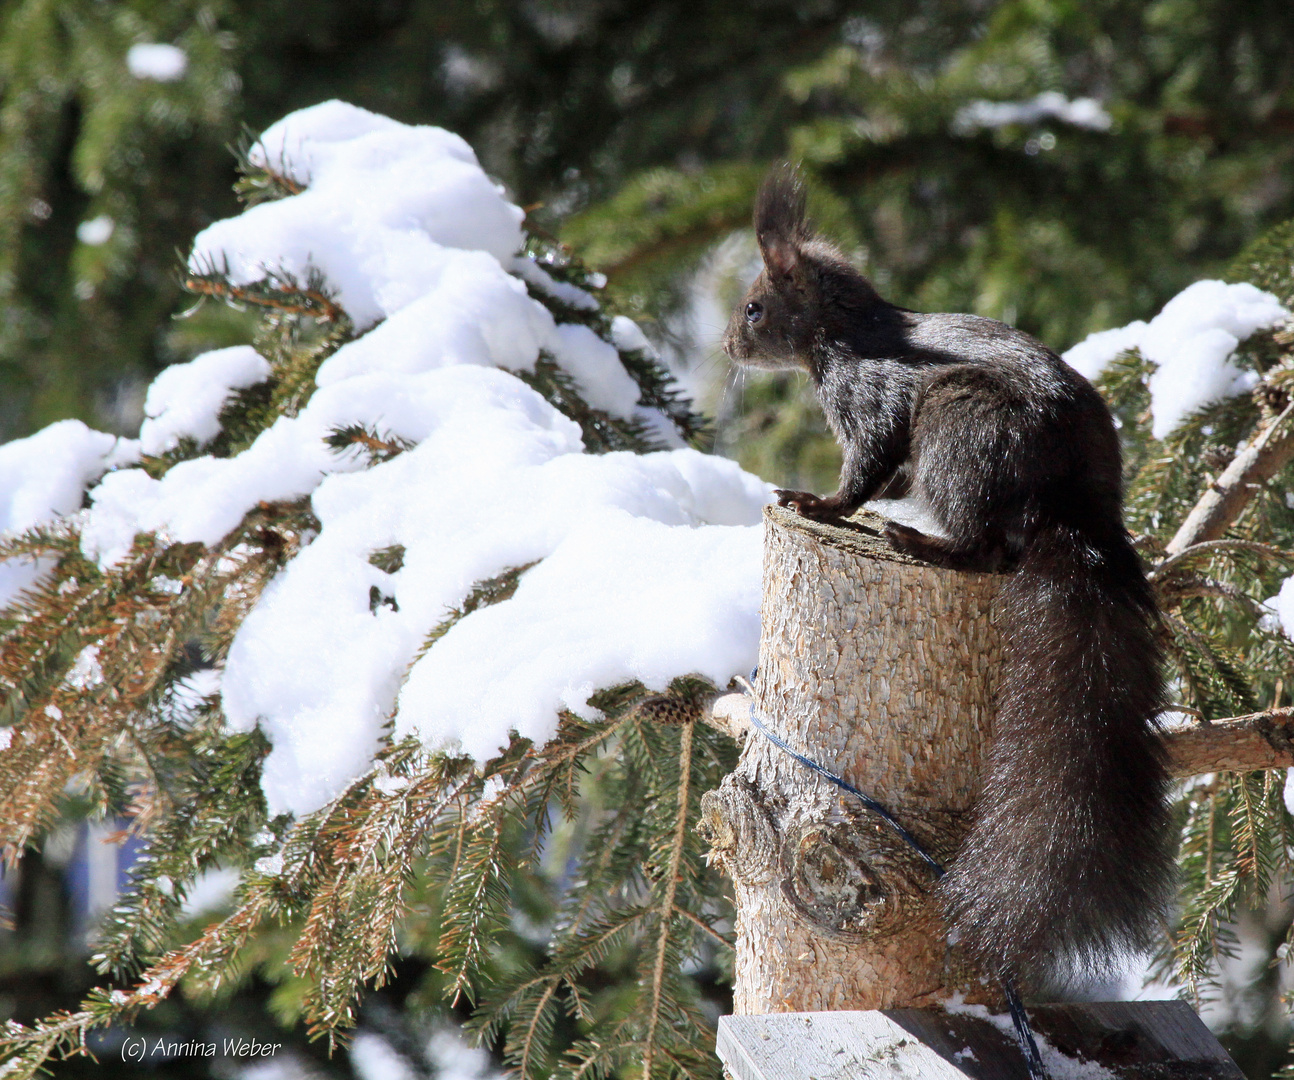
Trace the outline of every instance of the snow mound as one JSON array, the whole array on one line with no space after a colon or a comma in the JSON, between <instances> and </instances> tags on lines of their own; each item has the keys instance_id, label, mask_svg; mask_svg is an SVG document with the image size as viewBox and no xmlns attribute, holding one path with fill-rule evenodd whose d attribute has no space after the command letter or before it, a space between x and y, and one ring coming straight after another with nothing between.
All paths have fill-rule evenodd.
<instances>
[{"instance_id":1,"label":"snow mound","mask_svg":"<svg viewBox=\"0 0 1294 1080\"><path fill-rule=\"evenodd\" d=\"M235 285L249 285L275 275L288 275L303 284L315 270L337 291L336 298L360 329L366 329L419 297L445 269L444 248L487 252L499 260L508 260L521 248L523 211L507 201L500 187L487 178L466 141L440 128L408 126L338 101L331 101L290 114L267 130L250 153L253 161L305 188L298 195L254 206L237 217L215 223L197 236L190 260L190 270L225 269Z\"/></svg>"},{"instance_id":2,"label":"snow mound","mask_svg":"<svg viewBox=\"0 0 1294 1080\"><path fill-rule=\"evenodd\" d=\"M0 509L16 526L78 511L88 484L90 509L81 513L81 549L106 568L123 558L140 532L175 542L220 543L259 502L309 499L320 531L267 587L233 640L224 669L205 678L200 697L219 689L230 726L263 729L274 746L265 763L264 786L271 813L314 811L367 769L392 717L397 734L485 760L506 747L514 731L540 743L554 734L562 708L588 717L594 691L636 679L657 691L682 674L702 674L722 686L757 660L761 515L770 487L727 460L686 449L666 414L646 405L619 352L651 354L645 338L629 319L614 319L607 336L553 312L597 312L592 293L557 280L522 251L522 215L484 174L466 142L440 129L406 126L337 101L293 113L264 133L255 155L300 191L212 225L196 238L190 269L225 267L238 285L289 276L302 284L319 273L362 333L320 365L314 394L294 416L282 415L239 454L183 459L156 479L134 462L172 450L187 436L201 448L218 435L220 411L233 393L273 376L268 362L248 347L219 350L165 370L149 389L140 443L124 444L71 422L0 450ZM558 365L588 405L659 435L657 452L587 454L580 427L514 374L534 371L540 360ZM485 581L524 566L515 595L458 620L428 649L427 637ZM382 462L325 444L337 429L357 425L410 448Z\"/></svg>"},{"instance_id":3,"label":"snow mound","mask_svg":"<svg viewBox=\"0 0 1294 1080\"><path fill-rule=\"evenodd\" d=\"M1248 283L1229 284L1212 279L1193 283L1166 304L1154 319L1091 335L1065 353L1064 360L1086 377L1094 378L1119 354L1134 348L1157 367L1149 381L1154 438L1164 439L1191 413L1208 404L1249 391L1256 383L1258 375L1230 362L1238 345L1258 330L1268 328L1288 318L1290 313L1271 295Z\"/></svg>"}]
</instances>

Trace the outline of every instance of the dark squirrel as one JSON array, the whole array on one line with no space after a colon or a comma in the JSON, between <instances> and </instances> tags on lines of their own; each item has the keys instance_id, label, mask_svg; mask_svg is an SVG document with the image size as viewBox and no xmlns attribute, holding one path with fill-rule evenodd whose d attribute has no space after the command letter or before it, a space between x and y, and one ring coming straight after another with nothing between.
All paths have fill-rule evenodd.
<instances>
[{"instance_id":1,"label":"dark squirrel","mask_svg":"<svg viewBox=\"0 0 1294 1080\"><path fill-rule=\"evenodd\" d=\"M947 535L939 538L890 521L885 536L897 550L946 568L1013 571L1000 591L1004 652L990 760L969 834L939 887L950 928L972 959L988 970L1035 983L1059 976L1107 971L1118 956L1148 948L1161 928L1174 888L1173 829L1166 798L1169 779L1155 724L1165 698L1154 598L1122 520L1121 454L1113 419L1097 390L1038 340L1001 322L966 314L920 314L886 302L834 246L807 230L804 187L792 169L770 173L758 196L753 222L765 267L732 317L722 346L730 358L748 368L807 370L844 455L839 490L831 497L779 490L779 503L815 520L836 519L875 497L916 496Z\"/></svg>"}]
</instances>

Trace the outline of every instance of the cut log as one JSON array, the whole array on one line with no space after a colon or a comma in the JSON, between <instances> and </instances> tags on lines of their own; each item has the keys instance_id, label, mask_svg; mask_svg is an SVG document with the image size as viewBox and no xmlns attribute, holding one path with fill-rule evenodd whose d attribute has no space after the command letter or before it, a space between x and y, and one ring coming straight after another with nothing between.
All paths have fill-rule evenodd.
<instances>
[{"instance_id":1,"label":"cut log","mask_svg":"<svg viewBox=\"0 0 1294 1080\"><path fill-rule=\"evenodd\" d=\"M757 712L777 735L884 804L937 860L950 861L965 833L989 742L994 685L1002 648L991 615L1000 576L952 572L916 562L892 550L879 534L883 519L863 511L841 528L808 521L785 509L766 509L763 630L754 693ZM762 737L750 737L737 770L703 800L702 827L716 857L735 881L737 912L736 1013L884 1008L927 1005L960 990L969 1001L997 1002L1001 988L971 971L948 945L928 866L876 817Z\"/></svg>"}]
</instances>

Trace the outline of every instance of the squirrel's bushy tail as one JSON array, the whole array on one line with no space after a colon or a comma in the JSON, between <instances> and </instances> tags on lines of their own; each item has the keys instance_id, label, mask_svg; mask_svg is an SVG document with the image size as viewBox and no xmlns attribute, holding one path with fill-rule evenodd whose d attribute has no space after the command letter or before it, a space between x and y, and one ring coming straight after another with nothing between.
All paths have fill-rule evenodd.
<instances>
[{"instance_id":1,"label":"squirrel's bushy tail","mask_svg":"<svg viewBox=\"0 0 1294 1080\"><path fill-rule=\"evenodd\" d=\"M952 928L971 955L990 968L1036 980L1064 970L1100 972L1118 956L1150 945L1174 893L1172 820L1165 802L1168 776L1155 724L1164 695L1151 592L1125 534L1099 545L1068 524L1046 524L1034 535L1017 570L1000 591L1005 651L990 760L972 829L942 885Z\"/></svg>"}]
</instances>

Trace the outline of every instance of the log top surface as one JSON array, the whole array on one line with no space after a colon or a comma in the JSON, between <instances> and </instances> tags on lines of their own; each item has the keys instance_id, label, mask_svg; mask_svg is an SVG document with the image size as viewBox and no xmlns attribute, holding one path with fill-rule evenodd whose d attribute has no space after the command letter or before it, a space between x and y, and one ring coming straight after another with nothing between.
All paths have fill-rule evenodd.
<instances>
[{"instance_id":1,"label":"log top surface","mask_svg":"<svg viewBox=\"0 0 1294 1080\"><path fill-rule=\"evenodd\" d=\"M771 505L764 508L765 519L784 528L808 533L821 543L851 551L870 558L910 565L924 566L929 565L897 551L885 539L882 532L887 519L873 511L863 508L856 511L846 519L831 523L820 522L800 516L791 509Z\"/></svg>"},{"instance_id":2,"label":"log top surface","mask_svg":"<svg viewBox=\"0 0 1294 1080\"><path fill-rule=\"evenodd\" d=\"M883 530L888 518L866 507L860 508L846 518L827 523L803 517L792 510L774 505L764 506L765 520L784 529L807 534L820 543L871 559L970 577L1000 577L998 573L952 571L896 550L884 537Z\"/></svg>"}]
</instances>

